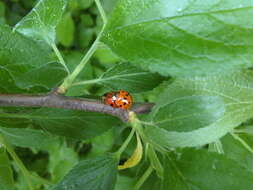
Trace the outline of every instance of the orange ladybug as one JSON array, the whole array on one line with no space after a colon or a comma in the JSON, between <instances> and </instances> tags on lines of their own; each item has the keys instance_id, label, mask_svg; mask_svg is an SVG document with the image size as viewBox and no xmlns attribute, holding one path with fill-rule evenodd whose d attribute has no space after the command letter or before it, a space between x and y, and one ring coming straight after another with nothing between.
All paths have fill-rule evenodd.
<instances>
[{"instance_id":1,"label":"orange ladybug","mask_svg":"<svg viewBox=\"0 0 253 190\"><path fill-rule=\"evenodd\" d=\"M120 91L109 92L104 94L103 96L103 100L105 104L109 105L114 108L129 109L130 109L133 103L133 99L131 95L127 92L123 90L118 90Z\"/></svg>"}]
</instances>

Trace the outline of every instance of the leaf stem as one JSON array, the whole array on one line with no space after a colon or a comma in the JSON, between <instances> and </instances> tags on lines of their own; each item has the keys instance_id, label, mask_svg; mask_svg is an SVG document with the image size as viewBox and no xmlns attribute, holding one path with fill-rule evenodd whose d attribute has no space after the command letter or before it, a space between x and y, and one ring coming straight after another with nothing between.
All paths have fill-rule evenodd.
<instances>
[{"instance_id":1,"label":"leaf stem","mask_svg":"<svg viewBox=\"0 0 253 190\"><path fill-rule=\"evenodd\" d=\"M159 177L162 178L163 176L163 174L164 170L162 165L158 157L156 152L151 144L147 143L148 148L147 150L147 154L150 161L151 165L156 172Z\"/></svg>"},{"instance_id":2,"label":"leaf stem","mask_svg":"<svg viewBox=\"0 0 253 190\"><path fill-rule=\"evenodd\" d=\"M66 64L60 52L55 43L51 43L51 46L54 51L60 62L64 67L68 74L70 74L70 72L67 66L66 65Z\"/></svg>"},{"instance_id":3,"label":"leaf stem","mask_svg":"<svg viewBox=\"0 0 253 190\"><path fill-rule=\"evenodd\" d=\"M241 138L240 139L239 135L236 134L232 132L229 134L231 134L233 138L239 141L249 152L253 153L253 149Z\"/></svg>"},{"instance_id":4,"label":"leaf stem","mask_svg":"<svg viewBox=\"0 0 253 190\"><path fill-rule=\"evenodd\" d=\"M33 179L38 181L43 184L48 186L52 186L54 184L48 180L41 177L37 175L33 174L32 173L30 177L33 178Z\"/></svg>"},{"instance_id":5,"label":"leaf stem","mask_svg":"<svg viewBox=\"0 0 253 190\"><path fill-rule=\"evenodd\" d=\"M130 133L127 138L124 142L120 148L116 153L116 154L119 158L120 156L124 151L130 142L135 132L135 130L136 129L132 128Z\"/></svg>"},{"instance_id":6,"label":"leaf stem","mask_svg":"<svg viewBox=\"0 0 253 190\"><path fill-rule=\"evenodd\" d=\"M73 81L75 80L78 75L83 69L88 62L91 57L96 50L104 29L104 27L103 27L96 39L88 51L79 64L71 74L64 80L63 84L59 87L58 92L62 94L66 92L68 88L72 85Z\"/></svg>"},{"instance_id":7,"label":"leaf stem","mask_svg":"<svg viewBox=\"0 0 253 190\"><path fill-rule=\"evenodd\" d=\"M216 140L218 141L214 142L215 147L217 152L220 154L224 154L224 152L222 144L220 140Z\"/></svg>"},{"instance_id":8,"label":"leaf stem","mask_svg":"<svg viewBox=\"0 0 253 190\"><path fill-rule=\"evenodd\" d=\"M134 111L133 110L129 112L129 123L131 124L132 128L134 128L141 137L143 141L144 140L146 139L145 135L143 131L143 127L140 121Z\"/></svg>"},{"instance_id":9,"label":"leaf stem","mask_svg":"<svg viewBox=\"0 0 253 190\"><path fill-rule=\"evenodd\" d=\"M107 21L106 15L104 10L100 2L100 0L95 0L95 2L97 6L103 21L104 25L106 25Z\"/></svg>"},{"instance_id":10,"label":"leaf stem","mask_svg":"<svg viewBox=\"0 0 253 190\"><path fill-rule=\"evenodd\" d=\"M23 174L26 181L28 185L30 190L33 190L33 188L32 184L30 180L30 176L31 176L29 172L26 168L23 163L17 155L11 146L12 145L10 145L5 141L4 137L0 135L0 143L6 148L8 152L11 156L17 165L20 169Z\"/></svg>"},{"instance_id":11,"label":"leaf stem","mask_svg":"<svg viewBox=\"0 0 253 190\"><path fill-rule=\"evenodd\" d=\"M98 83L102 80L100 78L96 78L96 79L89 80L77 82L72 84L72 86L76 86L90 84Z\"/></svg>"},{"instance_id":12,"label":"leaf stem","mask_svg":"<svg viewBox=\"0 0 253 190\"><path fill-rule=\"evenodd\" d=\"M136 184L133 189L134 190L139 190L140 188L146 180L151 174L153 170L153 167L150 165L149 167L141 177Z\"/></svg>"}]
</instances>

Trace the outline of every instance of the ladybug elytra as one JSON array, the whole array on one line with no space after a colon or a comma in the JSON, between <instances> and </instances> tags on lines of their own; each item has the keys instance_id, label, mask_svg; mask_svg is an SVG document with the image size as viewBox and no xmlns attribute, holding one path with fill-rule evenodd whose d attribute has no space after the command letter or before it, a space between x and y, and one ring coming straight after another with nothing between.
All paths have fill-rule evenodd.
<instances>
[{"instance_id":1,"label":"ladybug elytra","mask_svg":"<svg viewBox=\"0 0 253 190\"><path fill-rule=\"evenodd\" d=\"M131 95L127 92L123 90L118 90L120 91L109 92L104 94L103 96L103 100L105 104L109 105L114 108L129 109L130 109L133 103L133 99Z\"/></svg>"}]
</instances>

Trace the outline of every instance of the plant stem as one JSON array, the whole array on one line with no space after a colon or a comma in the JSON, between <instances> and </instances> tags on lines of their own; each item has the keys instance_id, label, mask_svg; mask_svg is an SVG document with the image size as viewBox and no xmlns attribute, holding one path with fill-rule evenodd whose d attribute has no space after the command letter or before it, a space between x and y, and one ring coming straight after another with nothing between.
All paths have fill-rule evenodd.
<instances>
[{"instance_id":1,"label":"plant stem","mask_svg":"<svg viewBox=\"0 0 253 190\"><path fill-rule=\"evenodd\" d=\"M63 94L64 93L65 93L67 89L71 86L73 82L81 71L82 71L85 66L93 54L96 50L101 37L104 29L104 27L103 27L96 39L88 51L79 64L71 74L65 79L63 83L59 88L58 92Z\"/></svg>"},{"instance_id":2,"label":"plant stem","mask_svg":"<svg viewBox=\"0 0 253 190\"><path fill-rule=\"evenodd\" d=\"M115 109L108 105L104 104L101 100L93 99L78 98L62 96L57 94L52 93L43 95L33 95L11 94L0 94L0 107L41 107L56 108L76 110L104 113L114 116L118 117L120 119L124 122L128 122L130 112L135 112L136 114L140 114L150 112L154 104L150 103L137 103L132 107L130 111L122 109ZM27 114L7 113L1 112L0 117L7 117L12 116L17 118L21 115L25 115ZM40 116L35 116L38 117Z\"/></svg>"},{"instance_id":3,"label":"plant stem","mask_svg":"<svg viewBox=\"0 0 253 190\"><path fill-rule=\"evenodd\" d=\"M146 180L150 175L152 173L153 169L152 165L151 167L150 165L149 167L138 181L134 187L133 190L139 190L140 188Z\"/></svg>"},{"instance_id":4,"label":"plant stem","mask_svg":"<svg viewBox=\"0 0 253 190\"><path fill-rule=\"evenodd\" d=\"M64 80L63 84L59 87L58 92L62 94L64 94L71 85L78 75L83 69L89 60L96 50L98 46L98 44L105 28L107 21L106 15L104 10L99 0L95 0L95 2L101 15L103 22L103 26L101 30L96 39L86 54L79 64L71 74Z\"/></svg>"},{"instance_id":5,"label":"plant stem","mask_svg":"<svg viewBox=\"0 0 253 190\"><path fill-rule=\"evenodd\" d=\"M231 134L233 138L239 141L249 152L253 153L253 149L241 138L237 135L232 132L229 134Z\"/></svg>"},{"instance_id":6,"label":"plant stem","mask_svg":"<svg viewBox=\"0 0 253 190\"><path fill-rule=\"evenodd\" d=\"M100 2L100 0L95 0L95 2L97 6L103 21L104 25L106 25L107 21L106 15L104 10Z\"/></svg>"},{"instance_id":7,"label":"plant stem","mask_svg":"<svg viewBox=\"0 0 253 190\"><path fill-rule=\"evenodd\" d=\"M52 42L51 46L54 51L60 62L64 67L68 74L70 73L68 67L67 67L65 62L60 52L54 42L53 44Z\"/></svg>"},{"instance_id":8,"label":"plant stem","mask_svg":"<svg viewBox=\"0 0 253 190\"><path fill-rule=\"evenodd\" d=\"M5 140L3 136L0 136L0 143L6 148L8 152L11 156L17 165L20 169L23 174L26 181L28 185L30 190L33 190L33 188L32 184L30 180L30 174L28 170L26 168L23 163L17 155L13 149Z\"/></svg>"},{"instance_id":9,"label":"plant stem","mask_svg":"<svg viewBox=\"0 0 253 190\"><path fill-rule=\"evenodd\" d=\"M124 151L130 142L135 132L135 130L136 129L132 128L130 134L129 135L120 148L116 153L116 154L119 158L120 156Z\"/></svg>"},{"instance_id":10,"label":"plant stem","mask_svg":"<svg viewBox=\"0 0 253 190\"><path fill-rule=\"evenodd\" d=\"M129 112L129 123L131 124L132 128L134 128L141 137L143 141L144 139L145 141L145 137L146 138L144 133L143 131L143 127L140 121L133 110Z\"/></svg>"}]
</instances>

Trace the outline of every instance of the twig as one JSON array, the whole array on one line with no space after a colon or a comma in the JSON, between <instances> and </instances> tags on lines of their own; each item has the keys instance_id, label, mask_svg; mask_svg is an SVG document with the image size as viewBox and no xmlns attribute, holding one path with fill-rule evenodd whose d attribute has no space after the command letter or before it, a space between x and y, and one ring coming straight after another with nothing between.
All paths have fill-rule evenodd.
<instances>
[{"instance_id":1,"label":"twig","mask_svg":"<svg viewBox=\"0 0 253 190\"><path fill-rule=\"evenodd\" d=\"M120 118L123 122L127 122L129 119L129 110L117 109L113 108L110 106L106 105L101 101L92 99L76 98L59 95L54 90L52 93L44 95L32 95L10 94L0 94L0 106L21 107L40 107L59 108L77 110L96 112L104 113ZM131 111L133 111L137 114L146 113L150 111L154 104L152 103L146 103L142 104L137 104L133 107Z\"/></svg>"}]
</instances>

